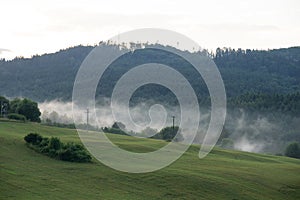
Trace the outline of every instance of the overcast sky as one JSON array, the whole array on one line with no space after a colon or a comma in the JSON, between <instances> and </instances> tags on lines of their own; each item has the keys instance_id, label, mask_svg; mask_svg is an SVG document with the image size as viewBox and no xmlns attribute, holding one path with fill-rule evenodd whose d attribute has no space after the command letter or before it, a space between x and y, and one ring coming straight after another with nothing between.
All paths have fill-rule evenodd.
<instances>
[{"instance_id":1,"label":"overcast sky","mask_svg":"<svg viewBox=\"0 0 300 200\"><path fill-rule=\"evenodd\" d=\"M123 32L139 28L160 28L169 29L184 34L197 42L202 48L214 49L218 47L224 47L260 49L300 46L300 0L252 0L248 1L236 0L208 0L204 1L198 0L105 0L22 0L0 0L0 17L1 21L0 44L0 57L9 59L18 56L30 57L31 55L55 52L60 49L81 44L94 44Z\"/></svg>"}]
</instances>

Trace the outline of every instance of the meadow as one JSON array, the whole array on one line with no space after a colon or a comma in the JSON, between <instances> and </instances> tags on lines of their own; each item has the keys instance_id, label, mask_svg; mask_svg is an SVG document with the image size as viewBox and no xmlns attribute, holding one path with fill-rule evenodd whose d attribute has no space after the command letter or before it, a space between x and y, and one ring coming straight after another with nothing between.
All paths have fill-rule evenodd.
<instances>
[{"instance_id":1,"label":"meadow","mask_svg":"<svg viewBox=\"0 0 300 200\"><path fill-rule=\"evenodd\" d=\"M198 159L199 146L193 144L186 153L171 165L158 171L141 174L133 174L116 171L106 166L94 159L92 163L75 163L56 160L36 152L26 146L23 137L32 131L48 137L54 136L59 138L64 142L71 141L81 143L76 130L63 128L45 126L37 123L25 123L1 120L0 127L0 199L261 199L300 199L300 160L279 156L252 153L215 148L205 159ZM141 152L152 151L165 145L164 141L149 139L140 139L128 136L108 134L109 138L120 147L130 151Z\"/></svg>"}]
</instances>

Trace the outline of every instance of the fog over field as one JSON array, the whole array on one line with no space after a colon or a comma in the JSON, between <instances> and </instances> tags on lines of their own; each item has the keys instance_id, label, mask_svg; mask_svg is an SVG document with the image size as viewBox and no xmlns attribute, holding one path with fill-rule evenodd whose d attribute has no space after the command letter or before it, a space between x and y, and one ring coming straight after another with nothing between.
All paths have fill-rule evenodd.
<instances>
[{"instance_id":1,"label":"fog over field","mask_svg":"<svg viewBox=\"0 0 300 200\"><path fill-rule=\"evenodd\" d=\"M251 152L257 152L278 153L282 151L286 144L285 142L280 139L290 130L285 128L289 126L290 129L299 130L300 118L285 116L279 119L265 114L258 114L252 115L241 109L239 110L227 110L226 122L219 143L220 145L222 138L230 138L233 142L233 148L239 150ZM120 122L124 123L128 131L142 132L147 126L158 131L167 126L172 126L172 116L175 116L175 125L180 125L180 111L179 107L161 106L163 105L155 104L150 106L142 103L130 108L130 115L135 127L126 123L126 119L118 118ZM39 103L39 107L42 113L41 117L44 122L49 119L53 122L68 124L74 123L73 118L83 124L86 124L86 109L76 109L74 106L74 112L72 112L72 102L65 102L56 100ZM116 121L112 113L110 105L107 103L96 106L95 111L96 111L97 119L90 116L89 119L89 124L99 128L106 127L110 127ZM199 143L201 144L206 133L210 118L210 112L207 110L201 110L198 134L194 140L194 143ZM128 107L124 105L119 105L116 109L120 112L126 114L128 111ZM182 119L187 123L192 123L194 118L193 115ZM184 137L190 137L191 133L187 131L183 133ZM105 101L109 102L107 98Z\"/></svg>"}]
</instances>

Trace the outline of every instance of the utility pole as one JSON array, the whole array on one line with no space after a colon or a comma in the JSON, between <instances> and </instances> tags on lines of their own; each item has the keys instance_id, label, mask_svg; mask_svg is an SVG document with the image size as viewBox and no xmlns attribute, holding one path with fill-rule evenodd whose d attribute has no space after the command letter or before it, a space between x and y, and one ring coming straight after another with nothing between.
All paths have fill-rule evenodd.
<instances>
[{"instance_id":1,"label":"utility pole","mask_svg":"<svg viewBox=\"0 0 300 200\"><path fill-rule=\"evenodd\" d=\"M89 120L89 109L87 107L86 114L87 114L86 119L87 120L86 129L88 132Z\"/></svg>"},{"instance_id":2,"label":"utility pole","mask_svg":"<svg viewBox=\"0 0 300 200\"><path fill-rule=\"evenodd\" d=\"M175 125L175 116L172 116L173 126L172 124L173 131L174 133L175 128L174 123Z\"/></svg>"},{"instance_id":3,"label":"utility pole","mask_svg":"<svg viewBox=\"0 0 300 200\"><path fill-rule=\"evenodd\" d=\"M0 117L2 117L2 114L3 104L1 100L0 110L1 108Z\"/></svg>"}]
</instances>

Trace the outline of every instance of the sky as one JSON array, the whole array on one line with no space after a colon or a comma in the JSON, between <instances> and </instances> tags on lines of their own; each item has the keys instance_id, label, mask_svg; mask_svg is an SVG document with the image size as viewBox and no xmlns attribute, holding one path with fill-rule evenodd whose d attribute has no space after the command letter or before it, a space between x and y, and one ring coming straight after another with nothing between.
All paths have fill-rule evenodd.
<instances>
[{"instance_id":1,"label":"sky","mask_svg":"<svg viewBox=\"0 0 300 200\"><path fill-rule=\"evenodd\" d=\"M159 28L172 30L185 35L195 41L203 48L213 50L219 47L227 47L248 49L270 49L296 46L300 46L300 0L243 0L208 0L204 1L198 0L108 0L0 0L0 17L1 21L0 40L0 58L11 59L17 56L31 57L32 55L56 52L56 51L81 44L86 45L93 45L106 40L120 33L140 28Z\"/></svg>"}]
</instances>

